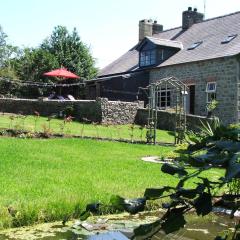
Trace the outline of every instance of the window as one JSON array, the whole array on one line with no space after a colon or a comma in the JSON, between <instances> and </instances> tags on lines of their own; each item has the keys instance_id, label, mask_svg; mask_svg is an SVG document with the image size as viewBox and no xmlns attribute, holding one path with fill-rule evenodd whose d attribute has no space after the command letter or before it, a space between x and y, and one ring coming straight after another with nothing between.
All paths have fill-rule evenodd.
<instances>
[{"instance_id":1,"label":"window","mask_svg":"<svg viewBox=\"0 0 240 240\"><path fill-rule=\"evenodd\" d=\"M166 91L166 88L161 88L161 89L158 94L159 99L158 100L159 108L166 108L171 106L171 92L169 88L168 87Z\"/></svg>"},{"instance_id":2,"label":"window","mask_svg":"<svg viewBox=\"0 0 240 240\"><path fill-rule=\"evenodd\" d=\"M202 41L198 41L200 42L196 42L191 45L188 49L188 50L192 50L196 48L204 42Z\"/></svg>"},{"instance_id":3,"label":"window","mask_svg":"<svg viewBox=\"0 0 240 240\"><path fill-rule=\"evenodd\" d=\"M229 35L220 43L225 44L231 42L233 39L237 37L237 34L232 34L234 35Z\"/></svg>"},{"instance_id":4,"label":"window","mask_svg":"<svg viewBox=\"0 0 240 240\"><path fill-rule=\"evenodd\" d=\"M210 82L206 84L208 85L206 87L207 99L207 103L209 103L214 100L216 100L216 82Z\"/></svg>"},{"instance_id":5,"label":"window","mask_svg":"<svg viewBox=\"0 0 240 240\"><path fill-rule=\"evenodd\" d=\"M156 51L154 50L149 50L147 51L142 51L140 54L140 66L145 66L154 65L156 62Z\"/></svg>"}]
</instances>

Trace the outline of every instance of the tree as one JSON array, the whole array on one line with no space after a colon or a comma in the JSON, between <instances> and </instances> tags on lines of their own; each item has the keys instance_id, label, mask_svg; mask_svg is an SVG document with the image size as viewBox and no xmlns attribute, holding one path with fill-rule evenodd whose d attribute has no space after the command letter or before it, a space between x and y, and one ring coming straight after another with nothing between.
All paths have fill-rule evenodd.
<instances>
[{"instance_id":1,"label":"tree","mask_svg":"<svg viewBox=\"0 0 240 240\"><path fill-rule=\"evenodd\" d=\"M54 29L50 37L45 40L41 45L41 49L42 49L54 55L59 65L64 67L80 76L84 79L90 79L96 76L98 70L94 66L95 62L93 58L90 53L90 49L81 40L75 28L72 33L69 33L66 27L62 26L58 26L54 28Z\"/></svg>"},{"instance_id":2,"label":"tree","mask_svg":"<svg viewBox=\"0 0 240 240\"><path fill-rule=\"evenodd\" d=\"M94 59L91 55L90 50L81 40L75 28L72 33L69 33L66 27L60 26L54 27L54 29L50 37L44 40L40 46L36 48L24 48L14 59L10 61L11 65L17 73L18 78L25 81L38 82L52 82L57 81L57 79L44 77L44 73L56 68L64 67L80 76L83 79L91 79L95 77L97 73L97 70L94 65L95 63ZM53 90L48 88L48 89L33 87L21 87L20 96L29 97L37 97L41 95L48 95Z\"/></svg>"},{"instance_id":3,"label":"tree","mask_svg":"<svg viewBox=\"0 0 240 240\"><path fill-rule=\"evenodd\" d=\"M54 55L40 48L25 48L22 52L20 57L15 59L11 61L11 63L17 73L19 79L23 81L38 82L52 82L57 80L53 78L50 79L43 76L43 73L49 71L49 69L53 69L58 67L59 65ZM22 86L16 95L19 97L23 97L33 98L44 95L49 95L51 89L43 88L39 88L36 86Z\"/></svg>"},{"instance_id":4,"label":"tree","mask_svg":"<svg viewBox=\"0 0 240 240\"><path fill-rule=\"evenodd\" d=\"M27 81L35 81L39 82L44 81L42 82L50 81L44 77L43 78L43 73L49 71L49 69L53 69L59 67L58 61L54 55L40 48L25 48L22 52L21 56L18 59L14 58L13 63L14 67L17 72L20 79Z\"/></svg>"},{"instance_id":5,"label":"tree","mask_svg":"<svg viewBox=\"0 0 240 240\"><path fill-rule=\"evenodd\" d=\"M16 75L15 72L10 63L11 59L17 55L19 50L18 48L7 43L7 36L4 32L1 26L0 27L0 76L13 78L17 76Z\"/></svg>"}]
</instances>

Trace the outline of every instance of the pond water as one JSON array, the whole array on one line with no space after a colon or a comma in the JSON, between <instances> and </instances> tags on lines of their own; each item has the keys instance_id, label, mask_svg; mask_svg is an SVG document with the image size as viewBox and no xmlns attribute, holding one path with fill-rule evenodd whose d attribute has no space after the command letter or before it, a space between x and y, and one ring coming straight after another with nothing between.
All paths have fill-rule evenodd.
<instances>
[{"instance_id":1,"label":"pond water","mask_svg":"<svg viewBox=\"0 0 240 240\"><path fill-rule=\"evenodd\" d=\"M94 235L98 234L99 238L101 234L105 234L111 231L118 231L124 237L130 238L132 235L133 229L141 224L153 222L156 218L156 213L154 214L139 214L132 216L127 214L113 215L88 220L88 224L84 227L94 227L99 229L89 231L79 225L80 221L70 222L64 227L60 222L42 224L29 227L11 229L0 231L0 240L40 240L76 240L80 239L87 240L95 239ZM214 239L216 235L228 229L233 230L234 226L236 220L229 219L229 216L215 214L202 218L203 217L198 218L194 215L187 216L187 220L188 224L182 229L172 234L166 235L160 232L152 238L153 240L162 239L199 240L210 240ZM97 239L111 239L105 237ZM123 238L115 238L116 240Z\"/></svg>"}]
</instances>

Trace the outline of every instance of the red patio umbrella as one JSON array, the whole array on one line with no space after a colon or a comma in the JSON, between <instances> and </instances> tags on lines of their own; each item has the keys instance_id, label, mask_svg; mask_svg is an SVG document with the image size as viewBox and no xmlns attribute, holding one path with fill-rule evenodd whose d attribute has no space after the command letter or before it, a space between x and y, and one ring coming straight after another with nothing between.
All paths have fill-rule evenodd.
<instances>
[{"instance_id":1,"label":"red patio umbrella","mask_svg":"<svg viewBox=\"0 0 240 240\"><path fill-rule=\"evenodd\" d=\"M73 73L69 71L65 68L61 67L61 68L53 70L49 72L44 73L43 75L46 76L58 77L63 78L67 78L65 79L69 78L74 79L80 78L80 77ZM61 87L60 89L60 96L61 94Z\"/></svg>"},{"instance_id":2,"label":"red patio umbrella","mask_svg":"<svg viewBox=\"0 0 240 240\"><path fill-rule=\"evenodd\" d=\"M74 78L72 79L76 78L74 79L80 78L80 77L73 73L69 71L65 68L58 68L60 69L56 69L49 72L44 73L43 75L46 76L60 77L63 78Z\"/></svg>"}]
</instances>

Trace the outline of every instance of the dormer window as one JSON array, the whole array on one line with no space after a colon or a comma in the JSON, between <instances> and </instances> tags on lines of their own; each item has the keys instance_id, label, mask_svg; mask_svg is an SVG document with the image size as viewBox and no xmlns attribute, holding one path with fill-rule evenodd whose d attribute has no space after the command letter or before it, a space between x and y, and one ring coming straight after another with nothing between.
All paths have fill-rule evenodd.
<instances>
[{"instance_id":1,"label":"dormer window","mask_svg":"<svg viewBox=\"0 0 240 240\"><path fill-rule=\"evenodd\" d=\"M188 46L188 50L192 50L196 48L202 44L203 42L204 41L201 41L193 43L189 48Z\"/></svg>"},{"instance_id":2,"label":"dormer window","mask_svg":"<svg viewBox=\"0 0 240 240\"><path fill-rule=\"evenodd\" d=\"M237 34L232 34L234 35L230 35L225 38L221 43L224 44L231 42L233 39L237 37Z\"/></svg>"},{"instance_id":3,"label":"dormer window","mask_svg":"<svg viewBox=\"0 0 240 240\"><path fill-rule=\"evenodd\" d=\"M143 50L145 51L141 51L140 56L140 67L153 65L156 64L156 51L154 50Z\"/></svg>"}]
</instances>

